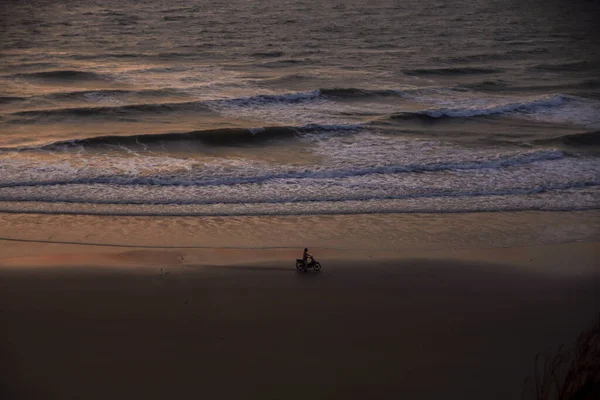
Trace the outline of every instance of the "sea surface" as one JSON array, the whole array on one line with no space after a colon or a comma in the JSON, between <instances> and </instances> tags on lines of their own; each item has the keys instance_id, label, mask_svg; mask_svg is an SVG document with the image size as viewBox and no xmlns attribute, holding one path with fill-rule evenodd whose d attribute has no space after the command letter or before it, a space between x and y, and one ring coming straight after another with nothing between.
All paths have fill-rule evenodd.
<instances>
[{"instance_id":1,"label":"sea surface","mask_svg":"<svg viewBox=\"0 0 600 400\"><path fill-rule=\"evenodd\" d=\"M330 1L322 0L133 1L129 0L5 1L0 4L0 212L24 212L126 215L276 215L553 210L600 209L600 13L597 1L483 0Z\"/></svg>"}]
</instances>

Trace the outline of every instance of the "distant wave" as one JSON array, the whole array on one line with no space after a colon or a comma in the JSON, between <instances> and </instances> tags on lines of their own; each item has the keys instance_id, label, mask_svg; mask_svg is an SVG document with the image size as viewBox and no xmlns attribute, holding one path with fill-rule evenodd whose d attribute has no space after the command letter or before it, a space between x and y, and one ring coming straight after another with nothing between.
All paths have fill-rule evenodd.
<instances>
[{"instance_id":1,"label":"distant wave","mask_svg":"<svg viewBox=\"0 0 600 400\"><path fill-rule=\"evenodd\" d=\"M51 119L70 117L97 117L101 116L124 117L133 114L149 114L191 111L195 112L202 111L211 112L222 107L244 107L260 105L264 106L295 103L310 101L321 97L320 91L316 90L311 92L303 92L274 95L263 94L254 96L217 100L197 101L162 103L133 104L117 106L81 107L58 108L29 110L12 113L11 117ZM79 95L76 91L59 94L53 94L52 96L62 96L66 98ZM16 122L24 123L28 121L18 120ZM153 92L159 97L161 93ZM111 90L103 93L110 94ZM93 93L102 93L95 90ZM123 92L112 92L114 94ZM151 93L141 93L152 95Z\"/></svg>"},{"instance_id":2,"label":"distant wave","mask_svg":"<svg viewBox=\"0 0 600 400\"><path fill-rule=\"evenodd\" d=\"M586 80L578 85L579 86L585 88L591 89L596 88L600 88L600 79L588 79L590 80Z\"/></svg>"},{"instance_id":3,"label":"distant wave","mask_svg":"<svg viewBox=\"0 0 600 400\"><path fill-rule=\"evenodd\" d=\"M537 151L512 156L498 157L494 159L472 161L468 160L453 162L395 165L346 170L332 170L296 171L273 173L251 176L208 176L191 178L170 176L166 177L156 176L114 176L79 177L67 179L34 180L14 182L0 182L0 187L8 187L77 184L148 185L173 186L209 186L232 185L259 183L279 179L335 179L378 174L389 174L423 172L495 169L534 163L535 162L557 160L566 157L565 153L555 150ZM110 138L93 138L97 141L114 139Z\"/></svg>"},{"instance_id":4,"label":"distant wave","mask_svg":"<svg viewBox=\"0 0 600 400\"><path fill-rule=\"evenodd\" d=\"M502 114L514 112L531 113L542 107L555 107L572 100L570 96L560 94L552 96L528 101L496 105L482 106L477 106L458 108L439 108L421 111L409 112L399 112L390 116L391 119L395 119L412 120L410 119L433 120L443 118L464 118L480 116Z\"/></svg>"},{"instance_id":5,"label":"distant wave","mask_svg":"<svg viewBox=\"0 0 600 400\"><path fill-rule=\"evenodd\" d=\"M16 112L10 115L17 117L36 118L46 118L76 116L81 117L106 116L122 116L134 113L159 113L193 111L204 110L208 111L223 108L232 107L241 108L253 106L269 106L283 104L303 103L321 99L334 98L359 98L367 96L383 96L402 95L401 91L387 90L371 90L352 88L335 88L331 89L320 89L304 92L297 92L277 94L262 94L251 96L225 99L183 102L136 104L117 106L83 107L76 107L29 110ZM181 95L182 94L170 89L135 91L113 90L78 91L55 93L42 96L53 99L73 99L84 96L88 99L122 95L132 95L158 98L165 96Z\"/></svg>"},{"instance_id":6,"label":"distant wave","mask_svg":"<svg viewBox=\"0 0 600 400\"><path fill-rule=\"evenodd\" d=\"M569 146L577 147L596 146L600 146L600 131L595 131L591 132L579 133L575 134L563 135L558 137L546 139L542 139L535 141L535 143L544 144L563 144Z\"/></svg>"},{"instance_id":7,"label":"distant wave","mask_svg":"<svg viewBox=\"0 0 600 400\"><path fill-rule=\"evenodd\" d=\"M446 63L451 65L456 64L483 63L490 64L493 62L509 62L512 60L517 60L520 62L524 60L535 59L539 58L539 54L548 54L548 49L540 46L528 46L532 43L516 41L512 41L508 44L512 47L498 47L498 50L487 49L491 51L469 54L455 55L453 51L449 54L432 58L433 61L440 63ZM573 62L564 62L565 67L558 67L561 68L579 67L579 61ZM524 47L518 47L523 44L528 45ZM539 64L543 66L549 64Z\"/></svg>"},{"instance_id":8,"label":"distant wave","mask_svg":"<svg viewBox=\"0 0 600 400\"><path fill-rule=\"evenodd\" d=\"M575 61L571 62L567 62L550 64L538 64L529 68L530 70L545 71L554 71L558 72L569 71L596 71L600 68L600 64L587 61Z\"/></svg>"},{"instance_id":9,"label":"distant wave","mask_svg":"<svg viewBox=\"0 0 600 400\"><path fill-rule=\"evenodd\" d=\"M169 60L181 58L182 59L191 59L195 58L199 56L197 52L193 51L186 52L180 51L182 52L171 51L169 52L161 52L156 54L152 56L162 60L171 61Z\"/></svg>"},{"instance_id":10,"label":"distant wave","mask_svg":"<svg viewBox=\"0 0 600 400\"><path fill-rule=\"evenodd\" d=\"M137 73L166 73L183 72L187 71L191 69L191 67L187 66L179 65L174 66L164 67L145 68L137 70L134 71Z\"/></svg>"},{"instance_id":11,"label":"distant wave","mask_svg":"<svg viewBox=\"0 0 600 400\"><path fill-rule=\"evenodd\" d=\"M327 89L320 89L319 91L323 96L335 98L360 98L378 96L401 96L404 92L400 90L393 90L391 89L387 90L383 89L379 90L375 90L355 88L331 88Z\"/></svg>"},{"instance_id":12,"label":"distant wave","mask_svg":"<svg viewBox=\"0 0 600 400\"><path fill-rule=\"evenodd\" d=\"M312 90L314 91L302 92L298 92L278 94L261 94L253 96L216 100L209 100L204 103L211 105L221 105L240 106L262 104L262 105L275 104L297 103L309 101L320 98L322 93L318 90Z\"/></svg>"},{"instance_id":13,"label":"distant wave","mask_svg":"<svg viewBox=\"0 0 600 400\"><path fill-rule=\"evenodd\" d=\"M154 98L160 98L163 96L173 96L184 95L183 93L175 89L165 88L160 89L129 90L119 89L73 91L52 93L45 95L39 97L50 99L75 99L83 97L88 100L96 98L126 96L134 96Z\"/></svg>"},{"instance_id":14,"label":"distant wave","mask_svg":"<svg viewBox=\"0 0 600 400\"><path fill-rule=\"evenodd\" d=\"M0 148L0 151L27 151L38 150L53 151L84 147L90 149L100 146L111 146L132 148L159 143L163 143L183 141L197 141L206 145L223 146L230 146L246 144L262 144L266 141L279 138L283 139L292 137L297 134L304 133L351 131L365 129L361 124L335 124L331 125L315 124L308 124L301 126L279 126L244 128L226 128L201 130L186 132L174 133L147 134L124 136L99 136L87 138L57 141L43 145L37 146Z\"/></svg>"},{"instance_id":15,"label":"distant wave","mask_svg":"<svg viewBox=\"0 0 600 400\"><path fill-rule=\"evenodd\" d=\"M426 103L436 103L436 93L440 93L439 89L431 88L384 89L365 89L350 87L346 88L325 88L308 91L276 94L259 94L254 96L209 100L156 103L154 102L111 106L38 109L20 111L9 114L8 123L37 123L40 119L44 121L59 120L70 116L83 118L96 117L110 117L119 118L151 116L158 113L195 112L219 113L225 110L238 109L243 112L244 108L271 107L308 103L318 101L338 101L382 97L396 97L420 101ZM466 118L479 116L515 113L532 114L539 112L546 112L550 109L569 104L575 109L581 106L585 113L590 114L586 109L594 106L586 103L589 99L563 94L557 94L520 101L508 102L509 100L479 98L463 99L458 104L465 104L455 108L445 107L434 108L417 111L400 112L390 115L389 119L404 120L435 120L443 118ZM159 99L163 96L171 97L185 94L167 89L128 91L115 90L80 92L66 92L47 95L56 98L75 99L82 94L88 100L101 100L108 97L129 96L147 97L151 99ZM441 97L442 104L449 103Z\"/></svg>"},{"instance_id":16,"label":"distant wave","mask_svg":"<svg viewBox=\"0 0 600 400\"><path fill-rule=\"evenodd\" d=\"M264 62L260 64L262 67L273 68L285 67L288 66L306 63L306 60L296 59L279 59L281 60L276 60L272 61Z\"/></svg>"},{"instance_id":17,"label":"distant wave","mask_svg":"<svg viewBox=\"0 0 600 400\"><path fill-rule=\"evenodd\" d=\"M5 104L22 101L28 98L25 97L9 96L0 96L0 104Z\"/></svg>"},{"instance_id":18,"label":"distant wave","mask_svg":"<svg viewBox=\"0 0 600 400\"><path fill-rule=\"evenodd\" d=\"M56 118L62 119L66 117L105 117L109 116L118 117L123 117L134 114L152 114L172 112L195 111L201 111L210 112L209 108L200 102L183 102L179 103L161 103L139 104L120 106L86 107L66 108L35 110L22 111L11 114L13 116L32 118L42 118L52 120Z\"/></svg>"},{"instance_id":19,"label":"distant wave","mask_svg":"<svg viewBox=\"0 0 600 400\"><path fill-rule=\"evenodd\" d=\"M207 104L228 104L235 105L258 104L277 104L306 102L323 99L363 99L366 97L380 97L395 96L402 97L408 95L414 95L427 89L367 89L351 87L338 87L336 88L324 88L303 92L297 92L278 94L266 94L230 99L206 101Z\"/></svg>"},{"instance_id":20,"label":"distant wave","mask_svg":"<svg viewBox=\"0 0 600 400\"><path fill-rule=\"evenodd\" d=\"M288 127L269 127L265 128L251 128L247 129L239 128L228 128L209 130L203 130L180 133L170 133L124 136L100 136L77 140L55 142L44 146L40 149L47 150L55 150L61 148L72 146L82 146L86 148L105 145L114 146L134 146L145 145L160 142L193 141L198 141L206 144L215 145L232 145L264 142L264 141L275 138L284 138L295 134L298 130Z\"/></svg>"},{"instance_id":21,"label":"distant wave","mask_svg":"<svg viewBox=\"0 0 600 400\"><path fill-rule=\"evenodd\" d=\"M285 53L281 51L271 51L269 52L257 52L252 54L253 57L264 58L273 58L282 57Z\"/></svg>"},{"instance_id":22,"label":"distant wave","mask_svg":"<svg viewBox=\"0 0 600 400\"><path fill-rule=\"evenodd\" d=\"M294 92L274 94L260 94L249 96L225 99L204 100L195 102L177 103L163 103L165 111L178 106L185 107L193 103L202 103L215 106L224 105L235 106L281 104L299 103L322 99L361 99L367 97L403 96L421 92L427 89L367 89L352 87L336 87L332 88L324 88L301 92ZM90 100L106 97L145 97L159 99L163 96L171 97L175 96L190 97L183 91L172 88L160 88L158 89L143 89L139 90L117 89L80 90L74 91L57 92L27 97L18 97L6 96L0 97L0 104L20 101L41 99L46 100L76 100L81 99ZM34 115L38 113L46 115L53 113L63 113L67 114L73 110L76 114L78 108L72 108L66 109L55 108L47 110L28 110L14 115ZM129 104L118 108L142 108L149 105L141 104ZM303 79L312 77L301 75L287 75L284 79ZM108 111L104 108L100 108L98 112ZM151 104L155 107L159 103Z\"/></svg>"},{"instance_id":23,"label":"distant wave","mask_svg":"<svg viewBox=\"0 0 600 400\"><path fill-rule=\"evenodd\" d=\"M112 98L117 99L120 97L125 97L159 99L165 96L172 97L190 97L179 90L168 88L161 89L127 90L123 89L93 90L84 90L57 92L26 97L8 96L0 96L0 104L12 103L26 101L49 100L79 100L88 102L92 101Z\"/></svg>"},{"instance_id":24,"label":"distant wave","mask_svg":"<svg viewBox=\"0 0 600 400\"><path fill-rule=\"evenodd\" d=\"M28 79L47 80L59 80L63 81L70 80L81 80L85 81L98 80L105 80L110 78L109 76L92 72L73 70L56 70L54 71L47 71L28 73L23 73L14 75L15 77Z\"/></svg>"},{"instance_id":25,"label":"distant wave","mask_svg":"<svg viewBox=\"0 0 600 400\"><path fill-rule=\"evenodd\" d=\"M29 62L25 62L11 63L9 68L12 70L22 71L33 70L39 70L43 69L48 70L56 70L60 69L62 65L57 62L39 62L31 61Z\"/></svg>"},{"instance_id":26,"label":"distant wave","mask_svg":"<svg viewBox=\"0 0 600 400\"><path fill-rule=\"evenodd\" d=\"M447 68L432 68L412 69L402 70L406 75L417 76L424 75L422 76L433 75L459 75L492 74L503 72L503 70L501 69L486 68L480 67L451 67Z\"/></svg>"},{"instance_id":27,"label":"distant wave","mask_svg":"<svg viewBox=\"0 0 600 400\"><path fill-rule=\"evenodd\" d=\"M381 43L377 44L372 44L359 47L362 48L373 50L385 50L398 49L399 47L398 43Z\"/></svg>"},{"instance_id":28,"label":"distant wave","mask_svg":"<svg viewBox=\"0 0 600 400\"><path fill-rule=\"evenodd\" d=\"M459 90L463 90L467 89L481 91L505 91L516 92L516 91L528 93L534 91L564 91L569 92L574 90L577 91L589 89L595 89L600 87L600 80L596 79L586 79L579 82L566 82L554 81L551 83L530 85L518 86L512 85L503 80L486 80L479 82L458 85L455 89Z\"/></svg>"},{"instance_id":29,"label":"distant wave","mask_svg":"<svg viewBox=\"0 0 600 400\"><path fill-rule=\"evenodd\" d=\"M473 83L460 85L460 88L463 88L477 90L492 90L505 89L508 85L507 81L499 80L486 80L479 82Z\"/></svg>"},{"instance_id":30,"label":"distant wave","mask_svg":"<svg viewBox=\"0 0 600 400\"><path fill-rule=\"evenodd\" d=\"M262 78L260 80L261 83L266 83L272 85L284 85L291 84L304 81L311 79L323 79L318 75L307 73L297 73L295 74L286 74L272 77Z\"/></svg>"},{"instance_id":31,"label":"distant wave","mask_svg":"<svg viewBox=\"0 0 600 400\"><path fill-rule=\"evenodd\" d=\"M191 17L188 15L176 15L174 16L165 16L162 18L166 21L178 21L188 19Z\"/></svg>"}]
</instances>

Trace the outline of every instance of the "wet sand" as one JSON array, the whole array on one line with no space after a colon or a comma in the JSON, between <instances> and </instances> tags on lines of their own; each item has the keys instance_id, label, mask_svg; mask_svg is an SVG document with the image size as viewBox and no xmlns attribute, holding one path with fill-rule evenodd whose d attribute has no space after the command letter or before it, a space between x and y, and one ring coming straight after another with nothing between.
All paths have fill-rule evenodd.
<instances>
[{"instance_id":1,"label":"wet sand","mask_svg":"<svg viewBox=\"0 0 600 400\"><path fill-rule=\"evenodd\" d=\"M597 317L600 307L599 243L589 243L421 253L397 252L357 253L324 249L316 254L325 267L320 273L294 271L295 249L251 250L203 249L130 249L67 245L40 246L36 255L32 243L0 242L6 256L0 259L1 373L4 398L86 399L167 398L272 398L293 399L406 398L519 399L524 378L533 373L534 355L570 343ZM15 256L21 245L30 249L28 256Z\"/></svg>"}]
</instances>

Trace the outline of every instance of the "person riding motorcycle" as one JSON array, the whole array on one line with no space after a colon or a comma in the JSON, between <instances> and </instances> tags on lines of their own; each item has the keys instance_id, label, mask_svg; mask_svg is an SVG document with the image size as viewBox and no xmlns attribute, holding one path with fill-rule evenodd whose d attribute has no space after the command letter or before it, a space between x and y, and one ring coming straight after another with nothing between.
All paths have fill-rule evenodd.
<instances>
[{"instance_id":1,"label":"person riding motorcycle","mask_svg":"<svg viewBox=\"0 0 600 400\"><path fill-rule=\"evenodd\" d=\"M313 259L313 256L312 255L308 253L308 249L306 248L305 248L303 253L303 257L302 259L304 263L305 266L308 266L308 258L311 257L309 258Z\"/></svg>"},{"instance_id":2,"label":"person riding motorcycle","mask_svg":"<svg viewBox=\"0 0 600 400\"><path fill-rule=\"evenodd\" d=\"M321 264L315 260L313 256L309 253L306 247L304 250L302 259L296 259L296 268L297 270L306 272L309 268L315 271L321 271Z\"/></svg>"}]
</instances>

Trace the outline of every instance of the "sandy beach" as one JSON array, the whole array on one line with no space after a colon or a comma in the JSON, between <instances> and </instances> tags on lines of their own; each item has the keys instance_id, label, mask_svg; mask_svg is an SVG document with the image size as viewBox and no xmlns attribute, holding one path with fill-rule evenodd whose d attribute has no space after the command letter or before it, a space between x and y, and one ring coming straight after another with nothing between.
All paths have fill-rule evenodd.
<instances>
[{"instance_id":1,"label":"sandy beach","mask_svg":"<svg viewBox=\"0 0 600 400\"><path fill-rule=\"evenodd\" d=\"M595 241L491 248L444 249L439 251L315 249L316 257L325 265L321 272L296 273L293 263L301 248L278 248L151 248L45 243L25 231L7 230L5 236L28 233L30 242L0 240L0 314L2 321L2 389L10 398L85 399L166 398L274 398L289 399L408 398L519 399L525 377L532 375L535 354L553 351L560 344L570 345L597 317L600 309L600 245ZM64 224L81 217L63 217Z\"/></svg>"}]
</instances>

